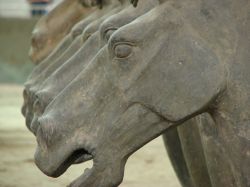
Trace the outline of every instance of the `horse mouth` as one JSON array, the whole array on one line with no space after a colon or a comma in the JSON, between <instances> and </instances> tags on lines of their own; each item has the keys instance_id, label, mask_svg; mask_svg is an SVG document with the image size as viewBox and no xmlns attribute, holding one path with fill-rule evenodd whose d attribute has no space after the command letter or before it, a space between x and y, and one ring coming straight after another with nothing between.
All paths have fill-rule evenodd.
<instances>
[{"instance_id":1,"label":"horse mouth","mask_svg":"<svg viewBox=\"0 0 250 187\"><path fill-rule=\"evenodd\" d=\"M54 172L49 175L52 177L58 177L62 175L62 174L66 172L66 171L71 165L76 164L80 164L93 159L93 155L88 151L87 150L82 148L74 151L59 165L58 166Z\"/></svg>"},{"instance_id":2,"label":"horse mouth","mask_svg":"<svg viewBox=\"0 0 250 187\"><path fill-rule=\"evenodd\" d=\"M74 151L71 156L73 158L77 158L75 159L73 164L80 164L82 163L93 159L93 157L89 152L84 149L81 149Z\"/></svg>"}]
</instances>

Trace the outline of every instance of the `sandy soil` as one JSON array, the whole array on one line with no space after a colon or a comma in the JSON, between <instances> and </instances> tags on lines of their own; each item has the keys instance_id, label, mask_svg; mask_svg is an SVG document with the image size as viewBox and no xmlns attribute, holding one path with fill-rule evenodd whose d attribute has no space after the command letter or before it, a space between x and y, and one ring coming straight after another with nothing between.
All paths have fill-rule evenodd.
<instances>
[{"instance_id":1,"label":"sandy soil","mask_svg":"<svg viewBox=\"0 0 250 187\"><path fill-rule=\"evenodd\" d=\"M66 173L59 178L55 179L46 176L38 170L33 161L33 155L35 150L36 144L35 138L33 136L26 128L24 124L24 119L20 113L20 109L22 102L21 91L22 93L22 87L13 85L0 85L0 187L61 187L65 186L80 175L86 167L91 167L91 162L86 163L70 167ZM125 177L123 182L119 187L167 187L181 187L175 175L164 148L161 137L160 137L145 146L133 155L129 160L126 166Z\"/></svg>"}]
</instances>

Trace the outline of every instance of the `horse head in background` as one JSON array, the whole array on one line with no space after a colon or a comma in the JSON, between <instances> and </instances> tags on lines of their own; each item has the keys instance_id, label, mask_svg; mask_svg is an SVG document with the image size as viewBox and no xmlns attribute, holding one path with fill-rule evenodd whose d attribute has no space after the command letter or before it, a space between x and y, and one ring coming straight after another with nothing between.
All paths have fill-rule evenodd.
<instances>
[{"instance_id":1,"label":"horse head in background","mask_svg":"<svg viewBox=\"0 0 250 187\"><path fill-rule=\"evenodd\" d=\"M31 46L29 54L31 59L33 63L37 64L41 62L44 58L48 56L62 39L68 34L73 26L91 12L93 11L92 5L84 1L74 0L64 0L62 2L46 15L41 17L41 18L37 23L32 33L31 40Z\"/></svg>"}]
</instances>

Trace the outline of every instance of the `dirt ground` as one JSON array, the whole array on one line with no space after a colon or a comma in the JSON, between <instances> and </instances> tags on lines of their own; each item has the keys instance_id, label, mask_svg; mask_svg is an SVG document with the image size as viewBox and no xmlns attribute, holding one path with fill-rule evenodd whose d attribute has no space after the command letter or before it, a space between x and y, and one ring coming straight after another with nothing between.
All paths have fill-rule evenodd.
<instances>
[{"instance_id":1,"label":"dirt ground","mask_svg":"<svg viewBox=\"0 0 250 187\"><path fill-rule=\"evenodd\" d=\"M65 186L80 175L86 167L91 167L91 162L86 163L70 167L66 173L59 178L56 179L48 177L43 174L38 170L33 161L33 156L36 145L35 137L26 129L23 118L20 113L20 109L22 102L22 98L21 94L22 90L22 86L10 85L0 85L0 187L61 187ZM126 167L124 180L120 187L181 187L175 175L164 148L161 137L159 137L145 146L133 155L128 161Z\"/></svg>"}]
</instances>

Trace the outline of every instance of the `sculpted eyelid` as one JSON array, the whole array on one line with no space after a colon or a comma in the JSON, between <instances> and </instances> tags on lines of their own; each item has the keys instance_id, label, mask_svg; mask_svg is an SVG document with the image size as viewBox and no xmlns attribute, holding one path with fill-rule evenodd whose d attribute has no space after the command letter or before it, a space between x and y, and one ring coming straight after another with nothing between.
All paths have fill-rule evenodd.
<instances>
[{"instance_id":1,"label":"sculpted eyelid","mask_svg":"<svg viewBox=\"0 0 250 187\"><path fill-rule=\"evenodd\" d=\"M119 41L121 42L115 41L117 42L114 42L112 46L112 50L114 50L116 46L117 47L119 45L130 45L132 47L136 46L135 45L135 43L131 42ZM111 44L112 44L112 43L111 42Z\"/></svg>"},{"instance_id":2,"label":"sculpted eyelid","mask_svg":"<svg viewBox=\"0 0 250 187\"><path fill-rule=\"evenodd\" d=\"M114 32L119 28L115 27L110 27L106 29L105 30L102 35L102 38L105 39L105 37L106 37L108 32L110 31L114 31Z\"/></svg>"},{"instance_id":3,"label":"sculpted eyelid","mask_svg":"<svg viewBox=\"0 0 250 187\"><path fill-rule=\"evenodd\" d=\"M102 35L105 35L108 31L113 30L117 30L119 28L115 27L109 27L106 29L105 30L103 33L105 33Z\"/></svg>"},{"instance_id":4,"label":"sculpted eyelid","mask_svg":"<svg viewBox=\"0 0 250 187\"><path fill-rule=\"evenodd\" d=\"M136 43L132 41L128 41L126 38L122 37L121 37L117 34L115 34L111 36L107 44L107 45L109 49L109 50L113 52L116 46L119 45L129 45L133 47L136 46Z\"/></svg>"},{"instance_id":5,"label":"sculpted eyelid","mask_svg":"<svg viewBox=\"0 0 250 187\"><path fill-rule=\"evenodd\" d=\"M115 43L112 49L113 57L114 55L115 59L123 59L127 58L131 56L133 51L133 46L134 48L135 44L131 42L117 42L119 43Z\"/></svg>"}]
</instances>

